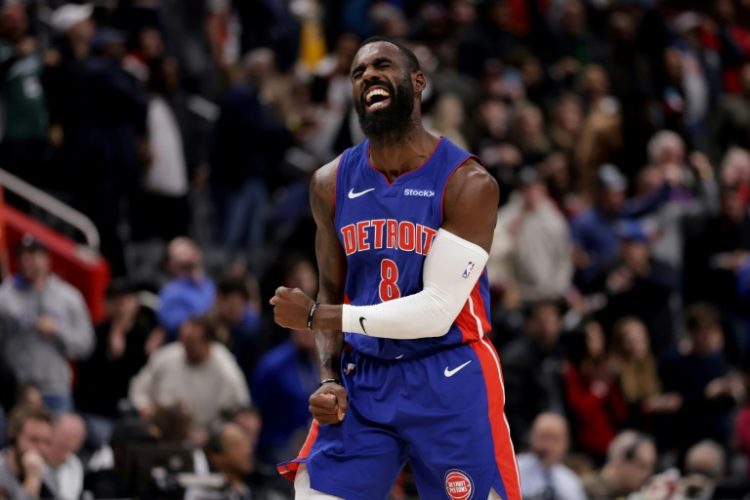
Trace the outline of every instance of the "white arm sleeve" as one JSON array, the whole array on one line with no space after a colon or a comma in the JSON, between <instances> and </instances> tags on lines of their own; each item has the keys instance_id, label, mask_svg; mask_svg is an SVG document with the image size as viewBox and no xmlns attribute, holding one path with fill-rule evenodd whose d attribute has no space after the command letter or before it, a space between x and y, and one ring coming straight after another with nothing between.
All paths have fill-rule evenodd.
<instances>
[{"instance_id":1,"label":"white arm sleeve","mask_svg":"<svg viewBox=\"0 0 750 500\"><path fill-rule=\"evenodd\" d=\"M412 295L374 305L360 306L344 304L342 312L342 331L382 338L399 339L415 339L441 336L446 334L467 301L488 260L488 254L480 246L459 237L441 228L434 239L423 266L423 290Z\"/></svg>"}]
</instances>

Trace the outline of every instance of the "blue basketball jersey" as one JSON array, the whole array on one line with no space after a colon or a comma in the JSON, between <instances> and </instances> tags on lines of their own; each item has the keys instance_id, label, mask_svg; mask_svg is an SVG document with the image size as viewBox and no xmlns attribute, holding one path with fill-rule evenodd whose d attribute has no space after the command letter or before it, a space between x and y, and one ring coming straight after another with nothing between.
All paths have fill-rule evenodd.
<instances>
[{"instance_id":1,"label":"blue basketball jersey","mask_svg":"<svg viewBox=\"0 0 750 500\"><path fill-rule=\"evenodd\" d=\"M441 138L431 157L420 167L396 178L392 183L369 163L369 140L344 151L338 166L336 190L335 225L348 265L345 286L345 302L355 305L372 305L422 291L423 264L433 239L443 222L443 198L446 185L452 174L472 156L446 139ZM441 337L412 340L383 339L345 332L345 341L360 353L381 359L407 359L426 355L451 346L478 340L489 328L489 287L485 270L466 304L447 334Z\"/></svg>"}]
</instances>

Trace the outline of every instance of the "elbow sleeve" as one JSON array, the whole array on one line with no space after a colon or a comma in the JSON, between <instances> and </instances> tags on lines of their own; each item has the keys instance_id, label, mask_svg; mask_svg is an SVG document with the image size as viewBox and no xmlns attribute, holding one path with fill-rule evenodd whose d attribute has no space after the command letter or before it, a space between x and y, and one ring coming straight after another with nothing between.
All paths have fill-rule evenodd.
<instances>
[{"instance_id":1,"label":"elbow sleeve","mask_svg":"<svg viewBox=\"0 0 750 500\"><path fill-rule=\"evenodd\" d=\"M423 270L423 290L417 293L379 304L366 306L344 305L342 313L342 331L389 339L413 339L443 336L448 331L466 302L483 271L488 259L488 254L480 246L459 237L440 228L425 259Z\"/></svg>"}]
</instances>

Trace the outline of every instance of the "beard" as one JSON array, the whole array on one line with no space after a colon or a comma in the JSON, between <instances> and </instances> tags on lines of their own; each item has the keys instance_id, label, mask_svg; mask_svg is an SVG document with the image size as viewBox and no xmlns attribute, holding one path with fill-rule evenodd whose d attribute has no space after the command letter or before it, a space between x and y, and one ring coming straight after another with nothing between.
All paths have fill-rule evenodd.
<instances>
[{"instance_id":1,"label":"beard","mask_svg":"<svg viewBox=\"0 0 750 500\"><path fill-rule=\"evenodd\" d=\"M355 105L361 129L368 138L392 136L409 128L414 104L414 91L410 79L406 78L395 87L389 82L376 82L366 87L358 100L357 98ZM376 85L383 86L388 90L391 100L390 104L385 108L370 112L366 111L365 96L368 89Z\"/></svg>"}]
</instances>

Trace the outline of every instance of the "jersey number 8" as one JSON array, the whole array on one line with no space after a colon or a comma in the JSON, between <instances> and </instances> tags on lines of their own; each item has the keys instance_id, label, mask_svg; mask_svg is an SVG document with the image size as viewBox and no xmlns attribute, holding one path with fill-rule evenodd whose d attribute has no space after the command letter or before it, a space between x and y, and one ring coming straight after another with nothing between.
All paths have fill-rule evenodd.
<instances>
[{"instance_id":1,"label":"jersey number 8","mask_svg":"<svg viewBox=\"0 0 750 500\"><path fill-rule=\"evenodd\" d=\"M397 283L399 275L397 263L390 259L382 259L380 269L381 280L379 284L379 295L382 302L384 302L399 298L401 294Z\"/></svg>"}]
</instances>

